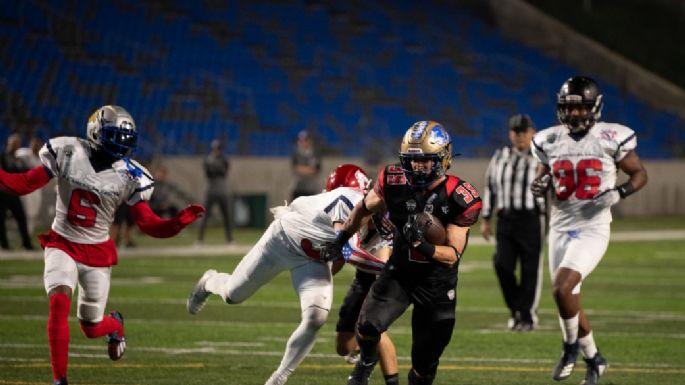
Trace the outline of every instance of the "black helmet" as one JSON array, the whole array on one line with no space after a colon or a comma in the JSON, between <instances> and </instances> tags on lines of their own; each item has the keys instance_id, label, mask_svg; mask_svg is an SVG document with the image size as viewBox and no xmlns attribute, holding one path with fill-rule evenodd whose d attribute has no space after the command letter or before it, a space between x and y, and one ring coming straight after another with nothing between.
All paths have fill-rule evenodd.
<instances>
[{"instance_id":1,"label":"black helmet","mask_svg":"<svg viewBox=\"0 0 685 385\"><path fill-rule=\"evenodd\" d=\"M603 105L603 97L597 84L594 80L588 77L580 76L570 78L562 84L561 88L557 96L557 114L560 122L569 128L570 132L576 134L582 134L586 132L600 119ZM570 108L580 105L585 106L588 112L587 116L581 118L570 116Z\"/></svg>"}]
</instances>

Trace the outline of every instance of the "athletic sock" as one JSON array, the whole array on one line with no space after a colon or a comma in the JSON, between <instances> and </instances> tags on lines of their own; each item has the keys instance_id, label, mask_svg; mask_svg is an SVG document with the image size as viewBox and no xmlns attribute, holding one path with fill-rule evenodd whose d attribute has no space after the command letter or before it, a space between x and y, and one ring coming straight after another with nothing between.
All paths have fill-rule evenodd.
<instances>
[{"instance_id":1,"label":"athletic sock","mask_svg":"<svg viewBox=\"0 0 685 385\"><path fill-rule=\"evenodd\" d=\"M53 374L54 379L66 378L67 373L69 341L70 337L68 320L71 298L63 293L55 293L50 296L49 303L49 312L47 325L47 329L50 352L50 357Z\"/></svg>"},{"instance_id":2,"label":"athletic sock","mask_svg":"<svg viewBox=\"0 0 685 385\"><path fill-rule=\"evenodd\" d=\"M592 330L588 335L578 338L580 349L584 357L589 359L593 358L597 354L598 350L594 340Z\"/></svg>"},{"instance_id":3,"label":"athletic sock","mask_svg":"<svg viewBox=\"0 0 685 385\"><path fill-rule=\"evenodd\" d=\"M85 336L89 338L94 338L101 337L116 331L120 337L124 335L123 326L118 320L110 316L105 316L102 321L95 324L85 324L82 322L80 322L80 327Z\"/></svg>"},{"instance_id":4,"label":"athletic sock","mask_svg":"<svg viewBox=\"0 0 685 385\"><path fill-rule=\"evenodd\" d=\"M290 374L296 369L313 347L316 341L318 331L325 321L329 311L316 307L309 307L302 312L302 321L292 334L287 342L285 352L277 372Z\"/></svg>"},{"instance_id":5,"label":"athletic sock","mask_svg":"<svg viewBox=\"0 0 685 385\"><path fill-rule=\"evenodd\" d=\"M564 342L571 344L575 343L578 338L579 318L578 314L577 314L571 318L567 319L559 318L560 324L562 331Z\"/></svg>"}]
</instances>

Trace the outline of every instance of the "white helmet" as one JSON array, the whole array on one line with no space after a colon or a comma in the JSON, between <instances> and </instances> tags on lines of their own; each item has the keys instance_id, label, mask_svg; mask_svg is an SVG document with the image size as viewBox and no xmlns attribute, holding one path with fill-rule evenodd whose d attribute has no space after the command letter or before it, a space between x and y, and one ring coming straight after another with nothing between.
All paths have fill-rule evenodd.
<instances>
[{"instance_id":1,"label":"white helmet","mask_svg":"<svg viewBox=\"0 0 685 385\"><path fill-rule=\"evenodd\" d=\"M106 105L97 109L89 118L87 124L87 139L93 149L97 151L101 150L117 159L127 158L136 149L138 136L135 123L132 117L123 107L112 105Z\"/></svg>"}]
</instances>

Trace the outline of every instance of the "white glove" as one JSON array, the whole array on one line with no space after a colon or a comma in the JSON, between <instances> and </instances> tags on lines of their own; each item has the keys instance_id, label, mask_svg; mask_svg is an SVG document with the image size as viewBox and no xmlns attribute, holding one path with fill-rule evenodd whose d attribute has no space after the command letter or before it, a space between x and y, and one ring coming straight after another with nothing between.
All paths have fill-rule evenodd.
<instances>
[{"instance_id":1,"label":"white glove","mask_svg":"<svg viewBox=\"0 0 685 385\"><path fill-rule=\"evenodd\" d=\"M603 191L599 193L592 199L586 202L581 208L581 212L584 216L588 218L592 217L597 214L603 210L612 206L620 200L620 196L616 188L612 188Z\"/></svg>"}]
</instances>

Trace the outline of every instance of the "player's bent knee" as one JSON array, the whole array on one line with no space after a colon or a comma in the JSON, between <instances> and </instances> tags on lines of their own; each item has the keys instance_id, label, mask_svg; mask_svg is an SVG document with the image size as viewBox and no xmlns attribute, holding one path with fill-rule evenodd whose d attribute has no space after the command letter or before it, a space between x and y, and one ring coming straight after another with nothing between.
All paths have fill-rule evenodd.
<instances>
[{"instance_id":1,"label":"player's bent knee","mask_svg":"<svg viewBox=\"0 0 685 385\"><path fill-rule=\"evenodd\" d=\"M311 306L304 310L302 314L303 320L307 325L308 329L318 330L323 326L327 319L329 311L316 306Z\"/></svg>"},{"instance_id":2,"label":"player's bent knee","mask_svg":"<svg viewBox=\"0 0 685 385\"><path fill-rule=\"evenodd\" d=\"M372 323L367 320L358 323L356 329L356 333L358 338L365 339L380 339L381 331Z\"/></svg>"}]
</instances>

